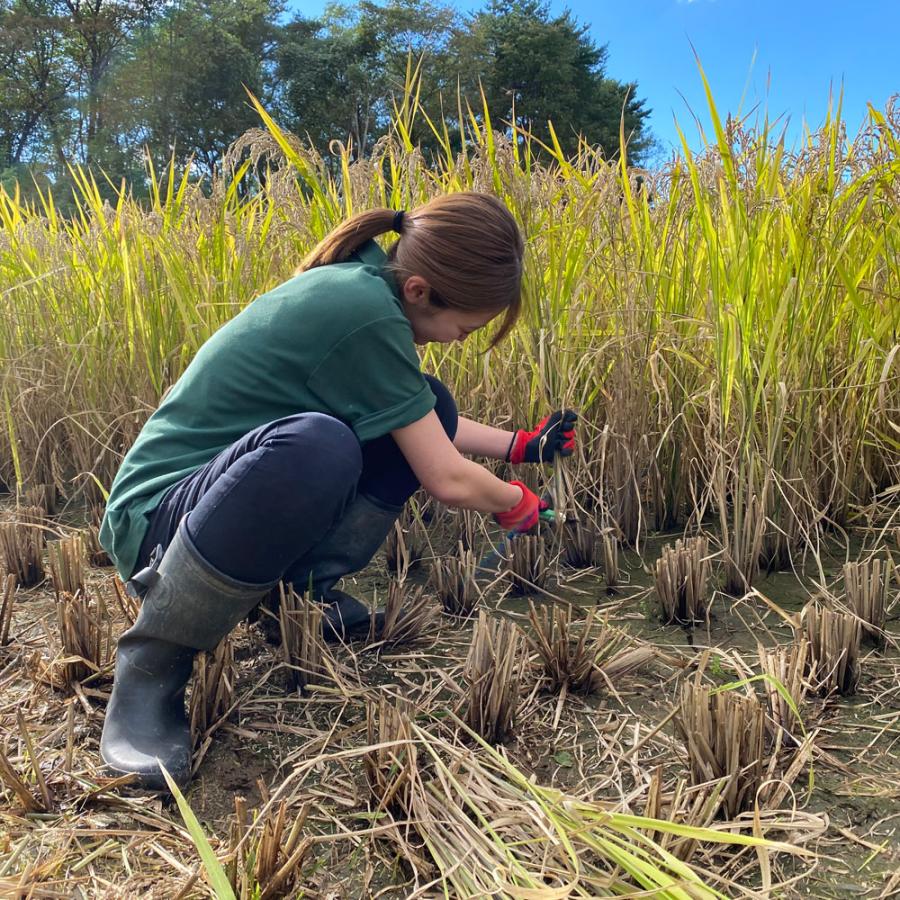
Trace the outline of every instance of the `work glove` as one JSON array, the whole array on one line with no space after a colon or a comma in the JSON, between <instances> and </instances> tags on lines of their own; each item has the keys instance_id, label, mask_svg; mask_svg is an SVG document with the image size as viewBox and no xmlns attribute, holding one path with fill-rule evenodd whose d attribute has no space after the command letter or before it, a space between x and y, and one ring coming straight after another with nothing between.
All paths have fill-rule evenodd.
<instances>
[{"instance_id":1,"label":"work glove","mask_svg":"<svg viewBox=\"0 0 900 900\"><path fill-rule=\"evenodd\" d=\"M549 508L549 504L546 500L542 500L521 482L514 480L509 483L520 487L523 494L522 498L516 506L505 512L494 513L494 519L505 531L521 534L529 531L538 524L540 513Z\"/></svg>"},{"instance_id":2,"label":"work glove","mask_svg":"<svg viewBox=\"0 0 900 900\"><path fill-rule=\"evenodd\" d=\"M526 462L534 463L541 462L553 462L557 453L561 456L571 455L575 447L574 427L578 417L573 410L554 411L543 419L533 431L517 430L506 453L506 461L515 464Z\"/></svg>"}]
</instances>

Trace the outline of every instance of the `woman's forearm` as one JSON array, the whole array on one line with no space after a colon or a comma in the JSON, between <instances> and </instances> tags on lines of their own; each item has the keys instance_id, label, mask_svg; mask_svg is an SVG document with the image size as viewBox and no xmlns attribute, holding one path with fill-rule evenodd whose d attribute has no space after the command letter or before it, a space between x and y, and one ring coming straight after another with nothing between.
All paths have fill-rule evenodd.
<instances>
[{"instance_id":1,"label":"woman's forearm","mask_svg":"<svg viewBox=\"0 0 900 900\"><path fill-rule=\"evenodd\" d=\"M460 417L458 421L457 431L454 440L454 445L460 453L482 456L497 459L505 459L510 445L515 433Z\"/></svg>"}]
</instances>

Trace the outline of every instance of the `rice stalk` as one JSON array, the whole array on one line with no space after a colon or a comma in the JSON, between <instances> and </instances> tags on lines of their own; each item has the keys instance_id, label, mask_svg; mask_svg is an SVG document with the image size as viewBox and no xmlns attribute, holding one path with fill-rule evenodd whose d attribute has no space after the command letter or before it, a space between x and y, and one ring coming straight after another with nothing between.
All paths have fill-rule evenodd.
<instances>
[{"instance_id":1,"label":"rice stalk","mask_svg":"<svg viewBox=\"0 0 900 900\"><path fill-rule=\"evenodd\" d=\"M675 623L690 624L706 620L710 598L708 539L702 536L675 541L674 548L670 543L663 547L662 554L655 564L655 588L660 603L663 621L667 624Z\"/></svg>"},{"instance_id":2,"label":"rice stalk","mask_svg":"<svg viewBox=\"0 0 900 900\"><path fill-rule=\"evenodd\" d=\"M61 590L55 601L55 606L61 655L52 661L46 673L53 686L70 688L92 676L98 675L110 668L114 657L116 642L112 634L112 623L102 596L79 591L74 594Z\"/></svg>"},{"instance_id":3,"label":"rice stalk","mask_svg":"<svg viewBox=\"0 0 900 900\"><path fill-rule=\"evenodd\" d=\"M102 546L99 539L99 529L94 525L88 525L83 533L88 562L90 566L97 568L107 567L113 565L112 560L105 549Z\"/></svg>"},{"instance_id":4,"label":"rice stalk","mask_svg":"<svg viewBox=\"0 0 900 900\"><path fill-rule=\"evenodd\" d=\"M468 687L468 692L465 719L469 726L491 744L502 743L510 737L515 727L523 676L527 661L522 651L524 643L522 633L511 619L491 617L482 610L474 627L472 639L464 670L464 679Z\"/></svg>"},{"instance_id":5,"label":"rice stalk","mask_svg":"<svg viewBox=\"0 0 900 900\"><path fill-rule=\"evenodd\" d=\"M849 607L863 622L862 637L870 640L878 647L883 647L885 642L884 624L889 592L889 573L886 563L881 559L875 558L862 561L846 563L843 567L843 574L847 599Z\"/></svg>"},{"instance_id":6,"label":"rice stalk","mask_svg":"<svg viewBox=\"0 0 900 900\"><path fill-rule=\"evenodd\" d=\"M807 673L812 689L823 696L835 692L839 694L854 694L859 680L859 658L862 627L860 620L855 614L828 609L818 601L811 601L801 610L800 623L801 635L805 630L805 636L809 644L809 657L807 665Z\"/></svg>"},{"instance_id":7,"label":"rice stalk","mask_svg":"<svg viewBox=\"0 0 900 900\"><path fill-rule=\"evenodd\" d=\"M8 645L10 640L9 635L12 616L13 606L16 584L16 579L14 574L10 573L0 582L0 647Z\"/></svg>"},{"instance_id":8,"label":"rice stalk","mask_svg":"<svg viewBox=\"0 0 900 900\"><path fill-rule=\"evenodd\" d=\"M472 616L479 602L480 594L475 577L477 562L473 551L464 549L460 542L457 554L434 560L431 571L432 581L445 613L451 616L466 619Z\"/></svg>"},{"instance_id":9,"label":"rice stalk","mask_svg":"<svg viewBox=\"0 0 900 900\"><path fill-rule=\"evenodd\" d=\"M378 640L387 645L413 644L429 634L437 623L438 610L429 597L426 596L422 587L416 587L409 591L405 581L390 579L384 610L384 618L380 634L374 634L375 619L372 620L369 638L370 642Z\"/></svg>"},{"instance_id":10,"label":"rice stalk","mask_svg":"<svg viewBox=\"0 0 900 900\"><path fill-rule=\"evenodd\" d=\"M286 800L279 801L276 805L266 804L251 824L245 798L237 796L234 799L235 811L229 831L228 848L224 864L225 872L237 900L268 900L295 895L299 888L303 863L311 845L311 838L302 834L311 806L305 803L295 817L289 819L289 806Z\"/></svg>"},{"instance_id":11,"label":"rice stalk","mask_svg":"<svg viewBox=\"0 0 900 900\"><path fill-rule=\"evenodd\" d=\"M776 687L776 683L786 691L796 709L801 709L808 689L806 681L809 646L808 641L801 637L788 645L771 649L758 645L758 652L760 671L765 675L764 684L769 715L768 725L773 738L777 738L779 734L787 736L796 743L795 730L802 725L784 694Z\"/></svg>"},{"instance_id":12,"label":"rice stalk","mask_svg":"<svg viewBox=\"0 0 900 900\"><path fill-rule=\"evenodd\" d=\"M327 670L326 659L328 653L323 634L323 612L319 605L296 593L291 585L280 584L279 623L282 655L288 671L288 682L293 689L303 691L308 685L321 683Z\"/></svg>"},{"instance_id":13,"label":"rice stalk","mask_svg":"<svg viewBox=\"0 0 900 900\"><path fill-rule=\"evenodd\" d=\"M40 508L45 516L51 516L55 514L57 505L57 490L55 484L36 484L20 490L20 497L23 505Z\"/></svg>"},{"instance_id":14,"label":"rice stalk","mask_svg":"<svg viewBox=\"0 0 900 900\"><path fill-rule=\"evenodd\" d=\"M212 735L222 723L234 706L236 673L234 657L233 640L227 635L211 652L201 652L195 655L188 715L193 752L192 768L196 772L211 743Z\"/></svg>"},{"instance_id":15,"label":"rice stalk","mask_svg":"<svg viewBox=\"0 0 900 900\"><path fill-rule=\"evenodd\" d=\"M506 562L507 574L514 592L518 594L526 594L545 588L549 571L546 542L543 536L539 535L519 535L506 539Z\"/></svg>"},{"instance_id":16,"label":"rice stalk","mask_svg":"<svg viewBox=\"0 0 900 900\"><path fill-rule=\"evenodd\" d=\"M727 819L754 807L763 780L765 739L765 710L755 695L744 695L730 691L714 692L710 687L691 679L683 685L678 711L673 720L676 732L684 743L690 767L691 785L700 785L715 781L721 781L722 811Z\"/></svg>"},{"instance_id":17,"label":"rice stalk","mask_svg":"<svg viewBox=\"0 0 900 900\"><path fill-rule=\"evenodd\" d=\"M403 815L410 807L410 799L413 779L419 774L418 752L415 742L411 738L411 721L415 711L413 705L406 701L392 703L382 696L376 705L372 700L367 703L367 743L372 749L366 751L363 757L363 764L369 789L379 810L393 810Z\"/></svg>"},{"instance_id":18,"label":"rice stalk","mask_svg":"<svg viewBox=\"0 0 900 900\"><path fill-rule=\"evenodd\" d=\"M596 526L592 523L584 523L579 519L569 519L564 524L565 529L564 554L565 561L569 566L578 569L600 568L603 564L603 554L601 536Z\"/></svg>"},{"instance_id":19,"label":"rice stalk","mask_svg":"<svg viewBox=\"0 0 900 900\"><path fill-rule=\"evenodd\" d=\"M620 574L618 556L618 541L611 529L604 529L601 536L603 551L604 579L608 589L613 589L620 583Z\"/></svg>"},{"instance_id":20,"label":"rice stalk","mask_svg":"<svg viewBox=\"0 0 900 900\"><path fill-rule=\"evenodd\" d=\"M20 587L31 587L43 581L45 577L43 558L44 544L44 513L40 507L24 507L17 510L17 522L0 524L0 551L4 560L5 572L14 574Z\"/></svg>"},{"instance_id":21,"label":"rice stalk","mask_svg":"<svg viewBox=\"0 0 900 900\"><path fill-rule=\"evenodd\" d=\"M70 537L48 543L48 557L50 571L56 597L63 593L74 594L85 591L85 575L84 571L85 549L83 536L77 532Z\"/></svg>"}]
</instances>

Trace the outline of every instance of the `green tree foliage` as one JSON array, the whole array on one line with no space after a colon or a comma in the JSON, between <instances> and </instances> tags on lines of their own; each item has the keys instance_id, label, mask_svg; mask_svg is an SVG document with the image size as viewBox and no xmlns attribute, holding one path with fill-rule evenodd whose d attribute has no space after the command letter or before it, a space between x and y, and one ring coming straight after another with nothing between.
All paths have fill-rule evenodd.
<instances>
[{"instance_id":1,"label":"green tree foliage","mask_svg":"<svg viewBox=\"0 0 900 900\"><path fill-rule=\"evenodd\" d=\"M158 166L171 158L206 175L213 173L229 144L259 121L246 99L246 86L287 126L326 152L333 140L352 146L354 155L367 154L387 128L395 99L403 93L409 60L423 61L419 100L433 121L446 120L451 137L458 131L457 93L480 116L483 90L494 127L530 129L540 140L548 140L550 119L566 151L575 150L580 135L610 155L618 152L620 119L624 113L630 160L639 159L650 143L645 123L648 114L633 85L606 77L607 47L596 45L569 12L553 17L545 0L489 0L487 7L466 17L443 0L365 0L353 5L330 5L319 19L285 18L283 0L0 0L0 179L21 178L25 167L63 179L70 163L86 163L103 169L114 182L125 177L140 191L147 152ZM427 151L433 135L420 121L412 132Z\"/></svg>"}]
</instances>

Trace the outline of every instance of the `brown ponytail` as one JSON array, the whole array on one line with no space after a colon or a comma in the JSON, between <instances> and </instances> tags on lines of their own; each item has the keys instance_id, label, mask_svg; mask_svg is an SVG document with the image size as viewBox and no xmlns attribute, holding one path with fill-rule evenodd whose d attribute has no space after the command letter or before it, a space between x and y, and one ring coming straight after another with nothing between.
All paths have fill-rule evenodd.
<instances>
[{"instance_id":1,"label":"brown ponytail","mask_svg":"<svg viewBox=\"0 0 900 900\"><path fill-rule=\"evenodd\" d=\"M402 286L413 274L424 278L431 288L431 303L467 311L493 310L506 313L491 343L492 348L511 330L520 312L524 243L517 223L505 205L493 195L470 192L462 192L437 197L401 217L401 237L389 248L387 266ZM353 251L370 239L392 231L397 221L395 210L373 209L354 215L323 239L304 259L298 271L345 261Z\"/></svg>"}]
</instances>

